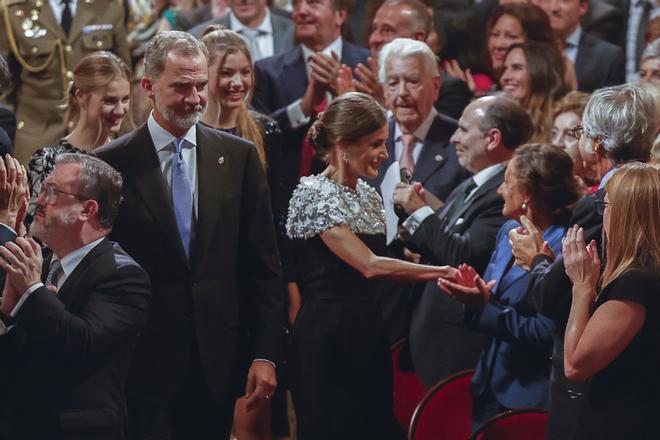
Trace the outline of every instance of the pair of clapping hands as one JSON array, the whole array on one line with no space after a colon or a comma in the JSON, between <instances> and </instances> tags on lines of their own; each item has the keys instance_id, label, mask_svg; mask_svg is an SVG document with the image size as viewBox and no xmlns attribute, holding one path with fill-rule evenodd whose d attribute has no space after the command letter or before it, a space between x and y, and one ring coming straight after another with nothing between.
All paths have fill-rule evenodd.
<instances>
[{"instance_id":1,"label":"pair of clapping hands","mask_svg":"<svg viewBox=\"0 0 660 440\"><path fill-rule=\"evenodd\" d=\"M34 240L23 238L25 234L25 228L23 222L27 211L29 199L29 189L26 170L17 160L9 155L5 155L0 161L0 222L15 231L17 235L15 242L9 241L0 247L0 268L6 272L6 279L0 309L7 317L11 312L23 293L31 286L40 281L42 259L41 248Z\"/></svg>"}]
</instances>

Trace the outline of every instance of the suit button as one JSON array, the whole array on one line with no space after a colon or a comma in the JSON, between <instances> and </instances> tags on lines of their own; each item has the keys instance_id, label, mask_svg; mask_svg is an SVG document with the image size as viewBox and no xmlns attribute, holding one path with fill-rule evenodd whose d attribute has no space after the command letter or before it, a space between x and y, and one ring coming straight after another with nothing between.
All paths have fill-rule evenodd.
<instances>
[{"instance_id":1,"label":"suit button","mask_svg":"<svg viewBox=\"0 0 660 440\"><path fill-rule=\"evenodd\" d=\"M16 126L18 130L21 130L24 126L24 121L20 120L22 121L18 121Z\"/></svg>"},{"instance_id":2,"label":"suit button","mask_svg":"<svg viewBox=\"0 0 660 440\"><path fill-rule=\"evenodd\" d=\"M71 52L73 49L71 45L66 45L65 47L65 51L67 52Z\"/></svg>"},{"instance_id":3,"label":"suit button","mask_svg":"<svg viewBox=\"0 0 660 440\"><path fill-rule=\"evenodd\" d=\"M66 72L66 76L69 80L73 79L73 72L69 70L69 71Z\"/></svg>"},{"instance_id":4,"label":"suit button","mask_svg":"<svg viewBox=\"0 0 660 440\"><path fill-rule=\"evenodd\" d=\"M99 40L97 41L96 42L96 47L101 48L103 44L103 42Z\"/></svg>"}]
</instances>

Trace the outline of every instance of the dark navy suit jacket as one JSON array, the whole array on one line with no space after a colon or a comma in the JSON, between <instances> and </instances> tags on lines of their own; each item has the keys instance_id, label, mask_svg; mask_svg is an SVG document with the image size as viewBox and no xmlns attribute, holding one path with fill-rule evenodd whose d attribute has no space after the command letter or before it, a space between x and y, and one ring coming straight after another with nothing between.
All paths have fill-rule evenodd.
<instances>
[{"instance_id":1,"label":"dark navy suit jacket","mask_svg":"<svg viewBox=\"0 0 660 440\"><path fill-rule=\"evenodd\" d=\"M597 89L608 86L621 84L625 82L625 58L623 50L619 47L583 32L578 46L578 50L575 65L576 74L578 82L578 90L585 92L590 93Z\"/></svg>"},{"instance_id":2,"label":"dark navy suit jacket","mask_svg":"<svg viewBox=\"0 0 660 440\"><path fill-rule=\"evenodd\" d=\"M255 75L256 79L254 95L252 104L255 110L268 115L277 121L283 133L283 156L285 184L289 196L299 181L300 156L302 142L308 130L309 124L296 128L292 128L287 114L287 106L304 96L308 83L308 78L304 61L302 47L299 45L291 50L278 55L260 60L255 63ZM341 57L341 62L354 69L359 62L365 64L370 52L366 49L352 44L344 40Z\"/></svg>"},{"instance_id":3,"label":"dark navy suit jacket","mask_svg":"<svg viewBox=\"0 0 660 440\"><path fill-rule=\"evenodd\" d=\"M492 336L481 354L472 382L472 391L474 395L480 395L491 389L499 403L509 408L516 408L536 406L546 406L548 401L548 386L551 362L550 357L552 351L554 324L551 319L538 313L531 302L527 291L529 273L519 266L511 264L513 258L508 236L509 231L521 225L517 221L510 220L503 225L498 234L496 247L484 275L484 281L496 280L497 284L493 289L493 296L482 311L467 306L465 313L465 322L474 329ZM561 250L561 239L565 233L565 227L551 226L543 233L543 239L548 242L555 253L559 254Z\"/></svg>"}]
</instances>

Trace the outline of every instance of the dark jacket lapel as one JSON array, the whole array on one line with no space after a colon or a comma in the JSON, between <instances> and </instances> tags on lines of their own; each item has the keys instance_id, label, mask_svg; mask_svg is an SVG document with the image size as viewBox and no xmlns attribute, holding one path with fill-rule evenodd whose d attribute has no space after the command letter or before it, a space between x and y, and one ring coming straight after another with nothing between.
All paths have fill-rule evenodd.
<instances>
[{"instance_id":1,"label":"dark jacket lapel","mask_svg":"<svg viewBox=\"0 0 660 440\"><path fill-rule=\"evenodd\" d=\"M95 278L87 273L98 258L106 252L111 249L112 245L106 236L101 242L92 249L89 252L80 262L74 270L66 279L58 291L57 296L63 302L67 308L70 308L80 293L84 293L88 291L86 285Z\"/></svg>"},{"instance_id":2,"label":"dark jacket lapel","mask_svg":"<svg viewBox=\"0 0 660 440\"><path fill-rule=\"evenodd\" d=\"M131 164L132 174L134 178L136 190L146 207L163 231L167 239L171 241L182 261L187 262L187 258L185 254L176 222L169 188L161 170L157 154L146 124L135 130L135 137L131 144L133 151Z\"/></svg>"},{"instance_id":3,"label":"dark jacket lapel","mask_svg":"<svg viewBox=\"0 0 660 440\"><path fill-rule=\"evenodd\" d=\"M472 197L466 201L461 208L454 217L456 218L451 219L449 225L453 225L457 219L461 218L466 211L468 209L475 203L484 196L492 191L496 191L503 179L505 169L503 168L482 185L478 188ZM460 186L464 188L464 183Z\"/></svg>"},{"instance_id":4,"label":"dark jacket lapel","mask_svg":"<svg viewBox=\"0 0 660 440\"><path fill-rule=\"evenodd\" d=\"M413 180L424 184L426 180L436 172L439 168L443 166L447 159L447 154L445 150L449 144L448 140L451 135L450 130L447 125L437 117L434 120L424 141L422 150L415 165Z\"/></svg>"},{"instance_id":5,"label":"dark jacket lapel","mask_svg":"<svg viewBox=\"0 0 660 440\"><path fill-rule=\"evenodd\" d=\"M283 78L280 79L286 84L286 88L291 103L304 95L308 82L307 74L303 54L302 48L299 44L296 48L286 54L283 60Z\"/></svg>"}]
</instances>

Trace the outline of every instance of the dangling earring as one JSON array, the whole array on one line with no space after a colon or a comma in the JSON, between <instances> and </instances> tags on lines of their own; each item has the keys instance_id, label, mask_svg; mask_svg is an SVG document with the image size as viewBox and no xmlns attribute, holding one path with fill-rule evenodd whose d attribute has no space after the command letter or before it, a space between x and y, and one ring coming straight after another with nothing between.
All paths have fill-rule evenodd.
<instances>
[{"instance_id":1,"label":"dangling earring","mask_svg":"<svg viewBox=\"0 0 660 440\"><path fill-rule=\"evenodd\" d=\"M524 211L526 211L528 207L526 202L524 201L521 205L521 209Z\"/></svg>"},{"instance_id":2,"label":"dangling earring","mask_svg":"<svg viewBox=\"0 0 660 440\"><path fill-rule=\"evenodd\" d=\"M342 160L346 163L350 162L349 161L348 155L347 152L344 152L342 158Z\"/></svg>"}]
</instances>

